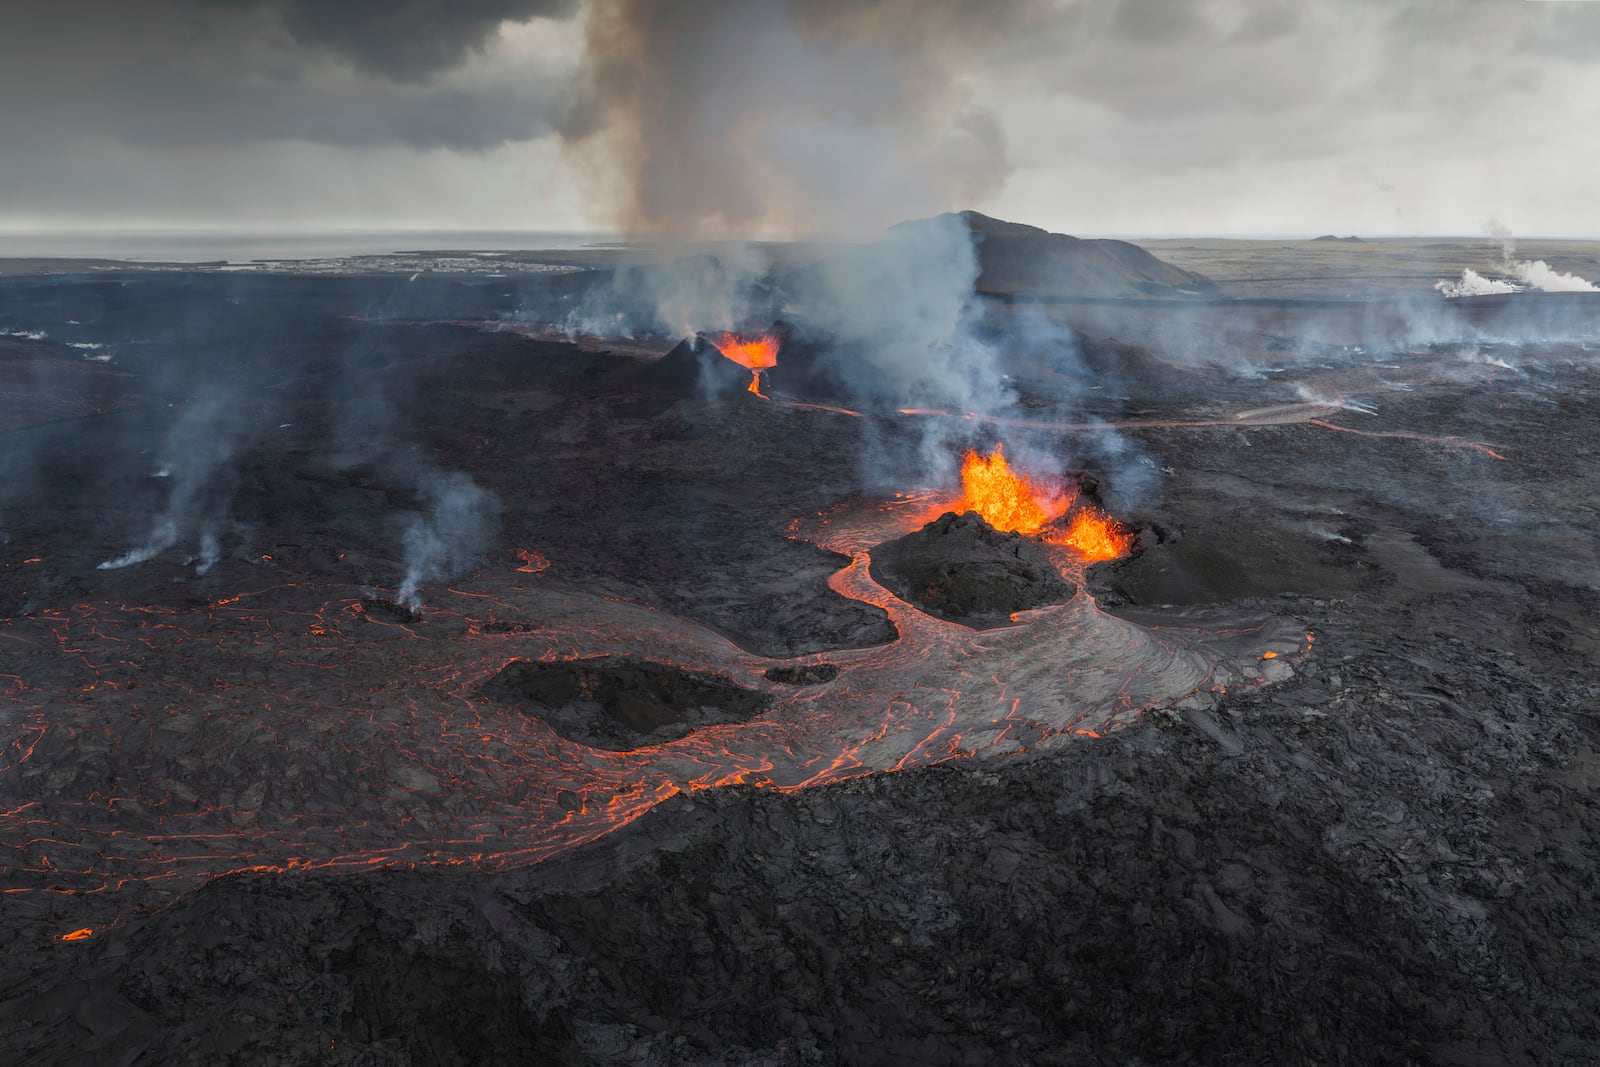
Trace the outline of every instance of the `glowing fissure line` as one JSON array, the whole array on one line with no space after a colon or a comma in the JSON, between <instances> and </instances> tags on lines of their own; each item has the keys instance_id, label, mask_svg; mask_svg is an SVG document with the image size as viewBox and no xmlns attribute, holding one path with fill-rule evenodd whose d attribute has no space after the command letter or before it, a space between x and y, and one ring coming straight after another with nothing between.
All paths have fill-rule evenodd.
<instances>
[{"instance_id":1,"label":"glowing fissure line","mask_svg":"<svg viewBox=\"0 0 1600 1067\"><path fill-rule=\"evenodd\" d=\"M1487 445L1454 435L1430 435L1407 431L1388 431L1364 430L1336 425L1321 419L1309 419L1309 424L1336 431L1366 437L1411 440L1444 445L1450 447L1472 449L1499 461L1506 461L1506 457Z\"/></svg>"},{"instance_id":2,"label":"glowing fissure line","mask_svg":"<svg viewBox=\"0 0 1600 1067\"><path fill-rule=\"evenodd\" d=\"M1088 423L1072 423L986 415L969 412L960 413L936 409L899 409L898 414L909 416L959 418L998 426L1069 432L1089 432L1106 429L1128 430L1162 428L1250 427L1264 428L1298 423L1361 436L1408 440L1474 450L1503 462L1507 458L1488 445L1455 435L1435 435L1403 430L1383 431L1354 429L1329 422L1319 416L1343 409L1342 405L1308 402L1240 413L1229 418L1193 420L1124 420Z\"/></svg>"}]
</instances>

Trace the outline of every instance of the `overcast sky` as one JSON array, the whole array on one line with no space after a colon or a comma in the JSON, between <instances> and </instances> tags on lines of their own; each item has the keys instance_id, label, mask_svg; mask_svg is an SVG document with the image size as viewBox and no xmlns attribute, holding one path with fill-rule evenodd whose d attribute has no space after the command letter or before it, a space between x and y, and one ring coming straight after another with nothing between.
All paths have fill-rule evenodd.
<instances>
[{"instance_id":1,"label":"overcast sky","mask_svg":"<svg viewBox=\"0 0 1600 1067\"><path fill-rule=\"evenodd\" d=\"M1490 218L1523 235L1600 235L1600 2L1570 0L865 0L0 0L0 229L207 227L234 229L609 229L694 235L841 234L960 206L1078 234L1481 234Z\"/></svg>"}]
</instances>

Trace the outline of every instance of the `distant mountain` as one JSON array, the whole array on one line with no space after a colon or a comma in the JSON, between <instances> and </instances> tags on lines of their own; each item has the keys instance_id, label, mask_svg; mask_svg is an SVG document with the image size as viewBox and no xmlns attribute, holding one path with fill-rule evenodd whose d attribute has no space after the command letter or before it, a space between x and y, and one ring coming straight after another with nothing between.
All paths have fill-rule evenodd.
<instances>
[{"instance_id":1,"label":"distant mountain","mask_svg":"<svg viewBox=\"0 0 1600 1067\"><path fill-rule=\"evenodd\" d=\"M946 224L954 216L970 229L981 272L974 286L978 292L1005 296L1110 299L1192 299L1218 296L1216 285L1200 273L1188 271L1160 259L1132 243L1108 239L1082 239L1028 225L999 220L973 211L902 223L891 229L891 234L913 227Z\"/></svg>"},{"instance_id":2,"label":"distant mountain","mask_svg":"<svg viewBox=\"0 0 1600 1067\"><path fill-rule=\"evenodd\" d=\"M1332 234L1325 234L1312 239L1314 242L1349 242L1364 243L1362 238L1354 235L1343 237L1339 237Z\"/></svg>"}]
</instances>

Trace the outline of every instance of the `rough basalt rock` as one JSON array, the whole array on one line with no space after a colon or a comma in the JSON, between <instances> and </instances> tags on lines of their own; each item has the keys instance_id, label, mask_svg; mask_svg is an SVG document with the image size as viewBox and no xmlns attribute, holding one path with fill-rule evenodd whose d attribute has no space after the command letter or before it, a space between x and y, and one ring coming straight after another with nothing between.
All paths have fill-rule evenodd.
<instances>
[{"instance_id":1,"label":"rough basalt rock","mask_svg":"<svg viewBox=\"0 0 1600 1067\"><path fill-rule=\"evenodd\" d=\"M872 576L902 599L938 617L980 629L1005 624L1013 613L1070 599L1076 588L1063 579L1040 544L1019 534L997 531L975 513L946 513L920 530L873 549Z\"/></svg>"},{"instance_id":2,"label":"rough basalt rock","mask_svg":"<svg viewBox=\"0 0 1600 1067\"><path fill-rule=\"evenodd\" d=\"M512 704L526 706L560 735L593 747L624 751L680 737L698 726L747 720L764 711L769 701L763 694L734 685L724 678L630 657L600 657L586 660L546 662L512 661L482 687L485 695Z\"/></svg>"},{"instance_id":3,"label":"rough basalt rock","mask_svg":"<svg viewBox=\"0 0 1600 1067\"><path fill-rule=\"evenodd\" d=\"M764 672L767 679L782 684L801 686L823 684L837 678L840 669L835 665L826 663L798 666L775 666Z\"/></svg>"}]
</instances>

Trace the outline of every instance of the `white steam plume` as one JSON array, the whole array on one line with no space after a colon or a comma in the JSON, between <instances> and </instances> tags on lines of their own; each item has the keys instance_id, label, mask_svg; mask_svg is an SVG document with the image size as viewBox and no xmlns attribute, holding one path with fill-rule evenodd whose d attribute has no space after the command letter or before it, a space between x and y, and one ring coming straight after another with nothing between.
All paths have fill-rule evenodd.
<instances>
[{"instance_id":1,"label":"white steam plume","mask_svg":"<svg viewBox=\"0 0 1600 1067\"><path fill-rule=\"evenodd\" d=\"M1517 277L1531 287L1548 292L1600 292L1600 287L1572 273L1558 271L1542 260L1530 261L1518 261L1512 268Z\"/></svg>"},{"instance_id":2,"label":"white steam plume","mask_svg":"<svg viewBox=\"0 0 1600 1067\"><path fill-rule=\"evenodd\" d=\"M1512 231L1496 218L1491 218L1485 225L1485 232L1499 243L1501 254L1498 269L1506 277L1490 278L1466 268L1459 281L1441 280L1434 287L1447 298L1505 294L1533 289L1545 292L1600 292L1600 287L1573 273L1559 271L1543 260L1515 260L1516 246Z\"/></svg>"},{"instance_id":3,"label":"white steam plume","mask_svg":"<svg viewBox=\"0 0 1600 1067\"><path fill-rule=\"evenodd\" d=\"M1522 291L1523 287L1499 278L1488 278L1467 267L1458 281L1442 280L1436 282L1434 287L1447 298L1488 295L1507 294Z\"/></svg>"},{"instance_id":4,"label":"white steam plume","mask_svg":"<svg viewBox=\"0 0 1600 1067\"><path fill-rule=\"evenodd\" d=\"M445 578L468 568L487 545L492 536L499 509L498 502L494 495L461 472L429 472L419 480L418 491L425 509L408 517L402 537L406 572L394 601L414 611L421 608L420 587L423 582Z\"/></svg>"}]
</instances>

